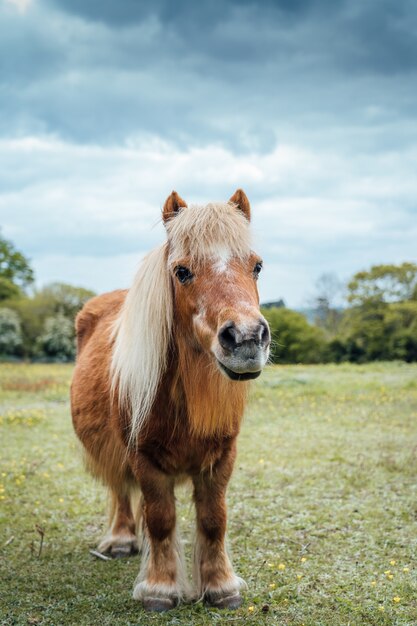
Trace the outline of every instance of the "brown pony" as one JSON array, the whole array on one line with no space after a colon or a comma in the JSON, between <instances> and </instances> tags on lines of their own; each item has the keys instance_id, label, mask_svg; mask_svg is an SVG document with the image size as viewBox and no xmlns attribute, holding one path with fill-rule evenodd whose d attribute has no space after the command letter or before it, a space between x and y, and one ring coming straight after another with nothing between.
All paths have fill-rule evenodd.
<instances>
[{"instance_id":1,"label":"brown pony","mask_svg":"<svg viewBox=\"0 0 417 626\"><path fill-rule=\"evenodd\" d=\"M73 426L85 449L87 467L108 486L112 497L111 527L97 549L114 557L131 555L139 550L136 532L139 517L142 528L142 564L132 595L148 609L162 611L172 608L182 599L197 597L218 608L237 608L242 600L239 591L245 583L234 572L225 547L226 515L225 495L236 455L236 444L246 400L249 380L259 375L268 358L270 339L268 325L260 313L256 281L263 262L250 248L250 205L243 191L238 190L229 202L190 207L173 191L162 208L168 241L145 258L129 291L116 291L91 299L79 314L76 321L78 354L71 392ZM185 479L192 480L197 518L197 532L194 561L194 591L192 596L185 577L180 542L177 537L174 486ZM141 493L138 511L133 511L132 496Z\"/></svg>"}]
</instances>

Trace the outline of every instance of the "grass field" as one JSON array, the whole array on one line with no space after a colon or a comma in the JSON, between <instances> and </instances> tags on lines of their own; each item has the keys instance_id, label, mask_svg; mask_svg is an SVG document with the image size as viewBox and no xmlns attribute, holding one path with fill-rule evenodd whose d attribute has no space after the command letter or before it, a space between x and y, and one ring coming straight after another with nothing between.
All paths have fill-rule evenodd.
<instances>
[{"instance_id":1,"label":"grass field","mask_svg":"<svg viewBox=\"0 0 417 626\"><path fill-rule=\"evenodd\" d=\"M239 456L229 493L229 540L236 570L249 583L244 605L237 612L220 612L201 605L183 606L164 615L146 614L130 596L140 559L101 561L89 554L105 529L105 491L84 473L70 420L68 397L71 367L56 365L0 365L0 624L96 625L171 624L237 624L356 625L416 625L417 619L417 366L396 363L361 366L304 366L270 367L254 386L239 442ZM193 514L187 489L178 492L179 519L187 553L191 552Z\"/></svg>"}]
</instances>

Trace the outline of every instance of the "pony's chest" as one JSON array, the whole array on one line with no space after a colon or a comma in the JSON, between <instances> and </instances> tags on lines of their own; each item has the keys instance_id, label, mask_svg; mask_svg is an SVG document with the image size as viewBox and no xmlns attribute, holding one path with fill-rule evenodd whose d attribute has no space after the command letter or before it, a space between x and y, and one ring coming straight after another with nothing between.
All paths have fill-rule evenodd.
<instances>
[{"instance_id":1,"label":"pony's chest","mask_svg":"<svg viewBox=\"0 0 417 626\"><path fill-rule=\"evenodd\" d=\"M199 439L189 438L180 439L174 438L172 441L148 440L143 448L147 456L152 462L166 473L174 476L199 474L202 471L211 469L223 455L225 444L222 440Z\"/></svg>"}]
</instances>

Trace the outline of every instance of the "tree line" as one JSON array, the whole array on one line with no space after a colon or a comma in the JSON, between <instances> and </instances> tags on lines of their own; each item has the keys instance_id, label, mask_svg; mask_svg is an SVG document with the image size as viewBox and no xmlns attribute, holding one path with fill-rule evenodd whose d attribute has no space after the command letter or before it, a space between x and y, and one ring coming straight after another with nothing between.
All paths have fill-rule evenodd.
<instances>
[{"instance_id":1,"label":"tree line","mask_svg":"<svg viewBox=\"0 0 417 626\"><path fill-rule=\"evenodd\" d=\"M331 274L321 277L315 302L313 323L309 323L304 315L283 306L262 309L270 325L273 339L271 361L278 363L297 363L342 362L347 361L361 363L377 360L403 360L408 362L417 361L417 264L405 262L400 265L377 265L355 274L346 286L337 285L337 280ZM343 287L347 304L343 309L332 305L332 294Z\"/></svg>"},{"instance_id":2,"label":"tree line","mask_svg":"<svg viewBox=\"0 0 417 626\"><path fill-rule=\"evenodd\" d=\"M279 300L261 309L270 325L272 336L271 361L275 363L365 362L376 360L392 360L417 361L417 265L412 262L399 265L378 265L355 274L345 286L341 285L335 276L326 273L318 280L316 294L309 319L302 313L286 308L283 301ZM72 361L75 356L74 318L86 301L95 295L93 291L62 283L53 283L40 289L34 289L34 273L27 258L9 241L0 236L0 357L39 360ZM335 297L344 289L346 306L335 306Z\"/></svg>"},{"instance_id":3,"label":"tree line","mask_svg":"<svg viewBox=\"0 0 417 626\"><path fill-rule=\"evenodd\" d=\"M75 356L75 334L74 323L75 317L86 301L95 295L93 291L62 283L53 283L41 289L34 289L34 273L27 258L9 241L0 236L0 356L4 357L37 360L72 361Z\"/></svg>"}]
</instances>

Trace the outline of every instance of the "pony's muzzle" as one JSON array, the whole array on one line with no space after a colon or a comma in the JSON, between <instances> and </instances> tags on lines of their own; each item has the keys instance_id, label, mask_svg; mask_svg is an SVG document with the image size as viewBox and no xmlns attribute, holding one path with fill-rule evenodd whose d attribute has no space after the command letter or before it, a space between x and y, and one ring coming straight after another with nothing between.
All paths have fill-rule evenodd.
<instances>
[{"instance_id":1,"label":"pony's muzzle","mask_svg":"<svg viewBox=\"0 0 417 626\"><path fill-rule=\"evenodd\" d=\"M221 370L230 378L234 380L244 380L248 378L253 378L259 375L268 358L270 341L271 341L269 328L267 323L263 318L259 318L255 323L249 324L238 324L231 320L223 324L219 330L217 336L218 342L221 349L217 351L216 356Z\"/></svg>"},{"instance_id":2,"label":"pony's muzzle","mask_svg":"<svg viewBox=\"0 0 417 626\"><path fill-rule=\"evenodd\" d=\"M265 320L261 319L258 324L252 327L242 326L238 326L232 321L226 322L221 328L218 333L218 340L223 349L228 352L233 352L239 349L245 350L248 354L248 356L252 356L260 348L269 346L270 340L270 335L269 328Z\"/></svg>"}]
</instances>

